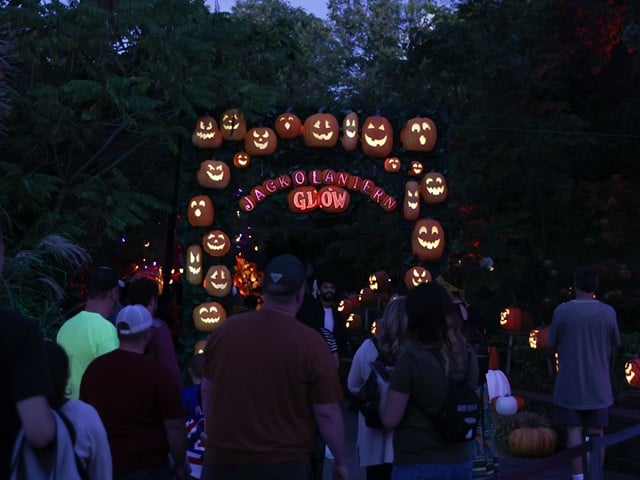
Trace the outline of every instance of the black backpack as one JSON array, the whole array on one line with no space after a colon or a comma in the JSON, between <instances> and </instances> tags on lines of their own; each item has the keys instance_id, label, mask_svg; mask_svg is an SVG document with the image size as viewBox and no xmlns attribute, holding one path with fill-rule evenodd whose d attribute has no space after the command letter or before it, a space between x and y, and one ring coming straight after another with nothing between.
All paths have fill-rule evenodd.
<instances>
[{"instance_id":1,"label":"black backpack","mask_svg":"<svg viewBox=\"0 0 640 480\"><path fill-rule=\"evenodd\" d=\"M369 376L360 390L357 396L359 401L358 404L358 409L363 416L367 427L373 428L386 429L382 423L379 415L380 395L378 384L377 375L373 368ZM374 363L379 364L383 369L385 365L382 361L375 336L372 340L372 342L378 352L378 355Z\"/></svg>"}]
</instances>

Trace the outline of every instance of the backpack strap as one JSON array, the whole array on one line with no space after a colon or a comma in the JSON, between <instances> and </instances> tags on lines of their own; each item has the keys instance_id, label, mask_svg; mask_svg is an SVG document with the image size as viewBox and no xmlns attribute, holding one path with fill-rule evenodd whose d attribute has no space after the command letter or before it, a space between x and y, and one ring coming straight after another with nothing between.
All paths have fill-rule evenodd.
<instances>
[{"instance_id":1,"label":"backpack strap","mask_svg":"<svg viewBox=\"0 0 640 480\"><path fill-rule=\"evenodd\" d=\"M82 461L75 451L75 446L77 437L74 425L68 417L60 410L56 409L55 411L59 416L68 430L74 450L75 461L77 468L79 474L82 480L89 480L89 476L83 465Z\"/></svg>"}]
</instances>

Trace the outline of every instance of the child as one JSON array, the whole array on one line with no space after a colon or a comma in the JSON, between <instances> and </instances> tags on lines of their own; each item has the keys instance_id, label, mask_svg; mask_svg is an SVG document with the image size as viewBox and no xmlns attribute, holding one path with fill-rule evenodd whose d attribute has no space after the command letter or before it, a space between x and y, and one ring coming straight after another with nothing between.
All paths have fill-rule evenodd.
<instances>
[{"instance_id":1,"label":"child","mask_svg":"<svg viewBox=\"0 0 640 480\"><path fill-rule=\"evenodd\" d=\"M201 475L202 462L204 453L204 445L201 441L201 434L205 432L204 423L204 418L201 400L200 387L204 358L204 354L201 353L194 356L189 367L189 371L192 381L192 385L182 388L181 393L186 416L187 446L187 461L191 470L190 474L192 479L199 479Z\"/></svg>"}]
</instances>

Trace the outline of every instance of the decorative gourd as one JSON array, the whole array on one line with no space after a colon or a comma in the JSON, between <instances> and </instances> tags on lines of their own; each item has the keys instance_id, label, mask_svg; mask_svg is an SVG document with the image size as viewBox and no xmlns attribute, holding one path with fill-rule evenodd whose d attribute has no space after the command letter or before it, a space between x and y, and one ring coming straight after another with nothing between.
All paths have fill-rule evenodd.
<instances>
[{"instance_id":1,"label":"decorative gourd","mask_svg":"<svg viewBox=\"0 0 640 480\"><path fill-rule=\"evenodd\" d=\"M513 396L509 395L502 396L496 397L495 405L495 409L497 414L503 416L510 416L516 414L518 411L518 403L517 399Z\"/></svg>"},{"instance_id":2,"label":"decorative gourd","mask_svg":"<svg viewBox=\"0 0 640 480\"><path fill-rule=\"evenodd\" d=\"M408 290L410 290L423 283L431 282L432 276L430 272L426 268L419 266L414 266L407 270L404 276L404 283Z\"/></svg>"},{"instance_id":3,"label":"decorative gourd","mask_svg":"<svg viewBox=\"0 0 640 480\"><path fill-rule=\"evenodd\" d=\"M204 332L211 332L225 321L227 317L227 314L223 306L217 302L208 302L195 306L192 312L192 317L196 330Z\"/></svg>"},{"instance_id":4,"label":"decorative gourd","mask_svg":"<svg viewBox=\"0 0 640 480\"><path fill-rule=\"evenodd\" d=\"M419 183L414 180L408 180L405 185L405 191L403 205L403 216L406 220L415 221L420 216L420 202Z\"/></svg>"},{"instance_id":5,"label":"decorative gourd","mask_svg":"<svg viewBox=\"0 0 640 480\"><path fill-rule=\"evenodd\" d=\"M408 151L414 151L427 152L434 149L437 137L437 131L435 123L430 119L426 117L415 117L407 121L401 130L400 139L404 149Z\"/></svg>"},{"instance_id":6,"label":"decorative gourd","mask_svg":"<svg viewBox=\"0 0 640 480\"><path fill-rule=\"evenodd\" d=\"M625 364L624 371L625 375L625 379L628 385L636 387L640 386L640 358L633 358L635 359L628 360Z\"/></svg>"},{"instance_id":7,"label":"decorative gourd","mask_svg":"<svg viewBox=\"0 0 640 480\"><path fill-rule=\"evenodd\" d=\"M233 165L237 168L247 168L250 164L250 156L247 152L241 151L235 154L233 158Z\"/></svg>"},{"instance_id":8,"label":"decorative gourd","mask_svg":"<svg viewBox=\"0 0 640 480\"><path fill-rule=\"evenodd\" d=\"M387 157L384 162L383 166L385 171L389 173L396 173L400 170L401 166L401 160L397 157Z\"/></svg>"},{"instance_id":9,"label":"decorative gourd","mask_svg":"<svg viewBox=\"0 0 640 480\"><path fill-rule=\"evenodd\" d=\"M423 171L423 166L421 162L419 161L412 161L410 164L408 172L409 177L410 176L418 176L422 175Z\"/></svg>"},{"instance_id":10,"label":"decorative gourd","mask_svg":"<svg viewBox=\"0 0 640 480\"><path fill-rule=\"evenodd\" d=\"M359 119L356 112L351 112L344 117L342 125L343 125L343 134L341 138L341 146L347 151L354 151L357 147L359 139L358 131L359 127Z\"/></svg>"},{"instance_id":11,"label":"decorative gourd","mask_svg":"<svg viewBox=\"0 0 640 480\"><path fill-rule=\"evenodd\" d=\"M383 158L388 156L391 152L393 148L393 129L388 119L381 116L371 116L366 118L362 125L362 134L361 141L362 149L365 155L376 158Z\"/></svg>"},{"instance_id":12,"label":"decorative gourd","mask_svg":"<svg viewBox=\"0 0 640 480\"><path fill-rule=\"evenodd\" d=\"M187 248L186 257L186 265L185 276L188 283L192 285L198 285L202 282L203 270L202 264L203 256L201 247L198 245L192 245Z\"/></svg>"},{"instance_id":13,"label":"decorative gourd","mask_svg":"<svg viewBox=\"0 0 640 480\"><path fill-rule=\"evenodd\" d=\"M326 148L334 147L337 143L339 134L339 129L338 122L335 116L329 113L317 113L310 116L305 120L303 128L303 138L304 142L307 147Z\"/></svg>"},{"instance_id":14,"label":"decorative gourd","mask_svg":"<svg viewBox=\"0 0 640 480\"><path fill-rule=\"evenodd\" d=\"M189 201L187 216L189 224L195 227L205 226L204 227L210 226L213 222L214 216L214 208L211 199L206 195L199 195L191 198L190 203Z\"/></svg>"},{"instance_id":15,"label":"decorative gourd","mask_svg":"<svg viewBox=\"0 0 640 480\"><path fill-rule=\"evenodd\" d=\"M294 139L302 135L303 129L301 119L297 115L290 113L284 113L279 115L276 119L274 128L280 138L289 140Z\"/></svg>"},{"instance_id":16,"label":"decorative gourd","mask_svg":"<svg viewBox=\"0 0 640 480\"><path fill-rule=\"evenodd\" d=\"M245 138L246 132L246 122L243 114L239 109L233 108L224 111L220 119L220 127L222 138L226 140L235 141L241 141Z\"/></svg>"},{"instance_id":17,"label":"decorative gourd","mask_svg":"<svg viewBox=\"0 0 640 480\"><path fill-rule=\"evenodd\" d=\"M225 297L230 293L232 286L232 277L228 268L223 265L215 265L210 267L204 279L203 285L206 292L210 295L218 297Z\"/></svg>"},{"instance_id":18,"label":"decorative gourd","mask_svg":"<svg viewBox=\"0 0 640 480\"><path fill-rule=\"evenodd\" d=\"M213 230L202 236L202 246L205 252L214 257L220 257L225 255L229 252L231 245L229 237L221 230Z\"/></svg>"},{"instance_id":19,"label":"decorative gourd","mask_svg":"<svg viewBox=\"0 0 640 480\"><path fill-rule=\"evenodd\" d=\"M198 118L194 131L192 134L192 141L193 145L199 148L209 148L211 149L220 147L222 143L222 136L218 128L218 125L215 119L208 114L206 114Z\"/></svg>"},{"instance_id":20,"label":"decorative gourd","mask_svg":"<svg viewBox=\"0 0 640 480\"><path fill-rule=\"evenodd\" d=\"M551 455L556 451L558 444L557 432L553 429L548 427L524 427L514 429L509 436L509 450L512 455L520 457L539 457Z\"/></svg>"},{"instance_id":21,"label":"decorative gourd","mask_svg":"<svg viewBox=\"0 0 640 480\"><path fill-rule=\"evenodd\" d=\"M387 290L390 286L391 279L388 273L384 271L379 271L374 273L369 276L369 288L373 291L383 292Z\"/></svg>"},{"instance_id":22,"label":"decorative gourd","mask_svg":"<svg viewBox=\"0 0 640 480\"><path fill-rule=\"evenodd\" d=\"M529 344L530 348L538 350L547 350L549 347L549 342L550 326L542 326L531 330L529 334Z\"/></svg>"},{"instance_id":23,"label":"decorative gourd","mask_svg":"<svg viewBox=\"0 0 640 480\"><path fill-rule=\"evenodd\" d=\"M199 185L206 188L217 189L223 189L227 187L230 181L231 174L228 165L224 162L216 160L204 160L201 164L196 176Z\"/></svg>"},{"instance_id":24,"label":"decorative gourd","mask_svg":"<svg viewBox=\"0 0 640 480\"><path fill-rule=\"evenodd\" d=\"M448 194L447 183L444 176L437 172L429 172L424 176L420 185L420 191L424 200L428 204L435 204L443 202L446 200Z\"/></svg>"},{"instance_id":25,"label":"decorative gourd","mask_svg":"<svg viewBox=\"0 0 640 480\"><path fill-rule=\"evenodd\" d=\"M412 234L411 241L413 254L420 260L424 260L434 262L440 259L444 251L445 241L444 231L441 225L437 220L429 219L420 219L416 221Z\"/></svg>"},{"instance_id":26,"label":"decorative gourd","mask_svg":"<svg viewBox=\"0 0 640 480\"><path fill-rule=\"evenodd\" d=\"M244 146L247 153L252 156L265 156L272 155L276 150L278 142L276 132L268 127L254 127L248 131L244 138Z\"/></svg>"}]
</instances>

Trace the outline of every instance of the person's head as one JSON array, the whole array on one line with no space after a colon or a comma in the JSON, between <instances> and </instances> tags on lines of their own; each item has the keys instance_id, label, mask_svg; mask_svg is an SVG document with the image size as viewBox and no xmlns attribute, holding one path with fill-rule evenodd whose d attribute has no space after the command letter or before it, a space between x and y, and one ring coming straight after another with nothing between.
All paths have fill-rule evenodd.
<instances>
[{"instance_id":1,"label":"person's head","mask_svg":"<svg viewBox=\"0 0 640 480\"><path fill-rule=\"evenodd\" d=\"M320 282L319 286L319 290L320 296L322 301L329 303L334 301L336 293L336 288L335 283L329 279L325 279Z\"/></svg>"},{"instance_id":2,"label":"person's head","mask_svg":"<svg viewBox=\"0 0 640 480\"><path fill-rule=\"evenodd\" d=\"M124 286L124 282L120 281L112 268L105 266L100 266L95 268L91 271L87 280L87 301L94 301L111 305L112 311L116 309L119 299L119 289Z\"/></svg>"},{"instance_id":3,"label":"person's head","mask_svg":"<svg viewBox=\"0 0 640 480\"><path fill-rule=\"evenodd\" d=\"M130 304L139 304L148 308L153 315L156 312L158 303L159 289L158 283L152 279L144 276L137 276L128 281L127 294Z\"/></svg>"},{"instance_id":4,"label":"person's head","mask_svg":"<svg viewBox=\"0 0 640 480\"><path fill-rule=\"evenodd\" d=\"M407 335L417 343L431 347L439 347L444 343L447 337L448 326L447 321L447 314L450 308L451 302L446 289L442 286L435 282L428 282L419 285L410 290L406 297L407 329Z\"/></svg>"},{"instance_id":5,"label":"person's head","mask_svg":"<svg viewBox=\"0 0 640 480\"><path fill-rule=\"evenodd\" d=\"M141 347L143 351L145 346L148 342L152 334L151 329L154 323L153 319L148 309L140 304L124 306L119 312L116 318L115 324L121 346L124 344Z\"/></svg>"},{"instance_id":6,"label":"person's head","mask_svg":"<svg viewBox=\"0 0 640 480\"><path fill-rule=\"evenodd\" d=\"M394 357L399 351L400 345L406 332L407 327L406 300L406 296L400 296L391 300L386 306L382 316L378 323L376 336L380 339L382 346L383 353Z\"/></svg>"},{"instance_id":7,"label":"person's head","mask_svg":"<svg viewBox=\"0 0 640 480\"><path fill-rule=\"evenodd\" d=\"M599 274L597 269L592 266L580 266L575 269L574 274L574 284L576 289L586 293L594 293L597 289L599 285Z\"/></svg>"},{"instance_id":8,"label":"person's head","mask_svg":"<svg viewBox=\"0 0 640 480\"><path fill-rule=\"evenodd\" d=\"M194 384L198 384L201 382L203 375L203 369L205 356L204 353L199 353L194 355L190 363L188 371Z\"/></svg>"},{"instance_id":9,"label":"person's head","mask_svg":"<svg viewBox=\"0 0 640 480\"><path fill-rule=\"evenodd\" d=\"M44 339L43 343L47 358L48 369L52 385L52 391L48 397L49 404L54 408L59 408L64 404L67 399L66 394L67 384L70 374L69 359L64 348L54 341Z\"/></svg>"},{"instance_id":10,"label":"person's head","mask_svg":"<svg viewBox=\"0 0 640 480\"><path fill-rule=\"evenodd\" d=\"M302 302L305 291L305 282L306 278L304 265L298 258L290 254L285 254L273 258L267 265L264 272L263 291L265 299L265 303L277 303L283 305L295 306L296 313Z\"/></svg>"}]
</instances>

